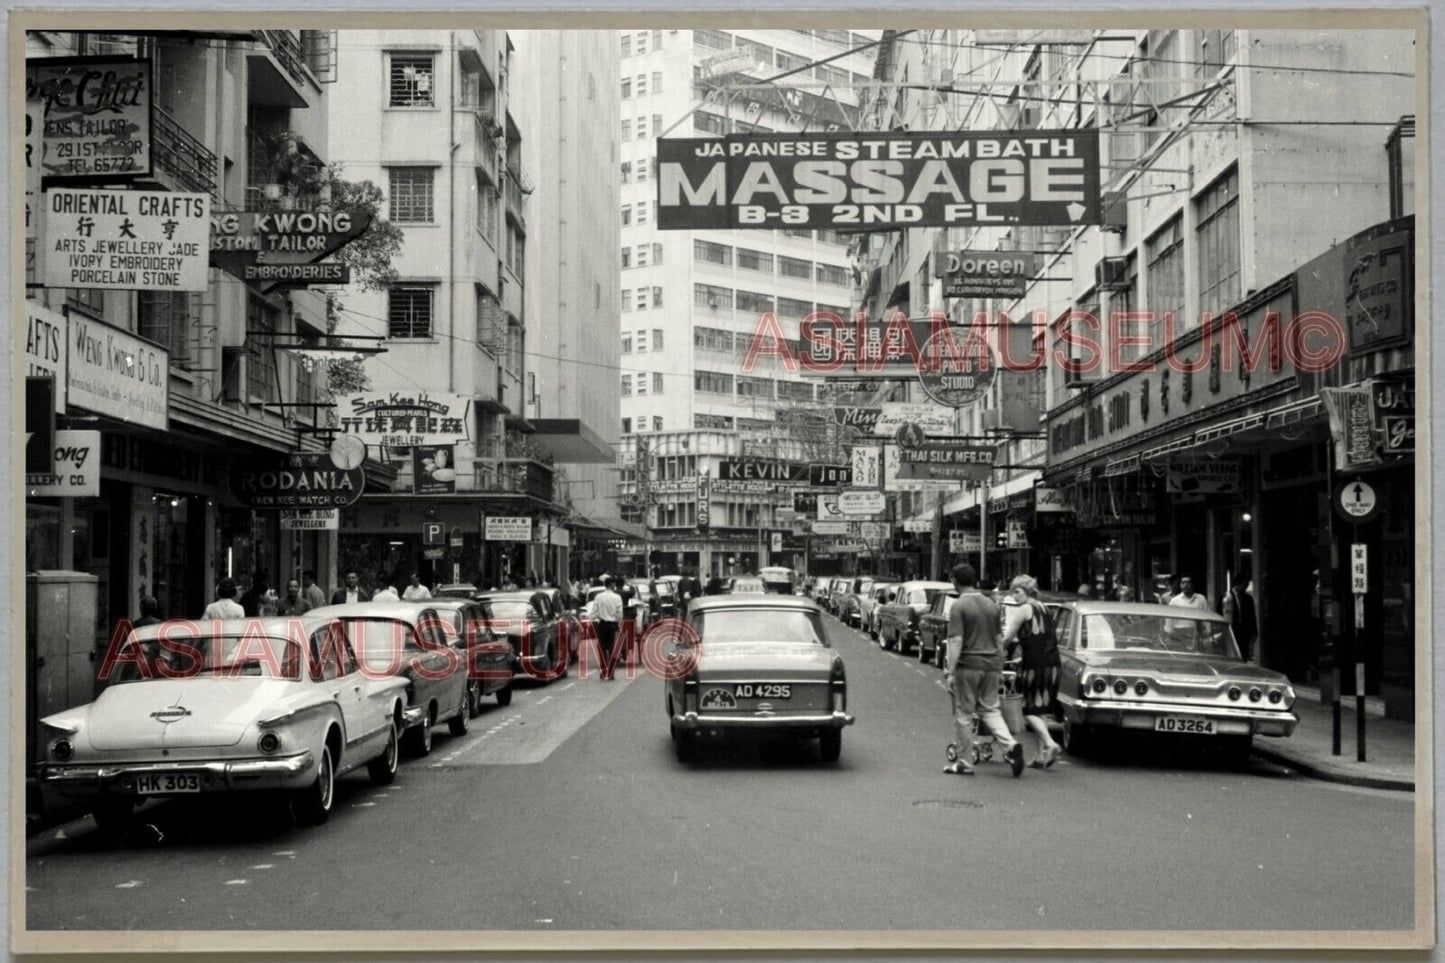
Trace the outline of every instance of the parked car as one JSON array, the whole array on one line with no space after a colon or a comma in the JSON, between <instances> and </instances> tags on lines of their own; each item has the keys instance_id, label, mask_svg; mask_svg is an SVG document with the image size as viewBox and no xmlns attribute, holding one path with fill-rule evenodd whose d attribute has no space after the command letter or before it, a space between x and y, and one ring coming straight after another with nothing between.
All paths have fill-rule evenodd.
<instances>
[{"instance_id":1,"label":"parked car","mask_svg":"<svg viewBox=\"0 0 1445 963\"><path fill-rule=\"evenodd\" d=\"M846 625L861 628L861 598L871 592L875 580L870 576L858 576L851 580L848 590L840 599L839 610L839 619Z\"/></svg>"},{"instance_id":2,"label":"parked car","mask_svg":"<svg viewBox=\"0 0 1445 963\"><path fill-rule=\"evenodd\" d=\"M298 618L239 619L191 624L190 632L167 623L132 630L126 644L140 659L122 666L121 673L93 702L42 719L46 758L39 768L39 779L62 795L87 803L98 825L107 832L123 828L137 804L148 797L237 792L284 791L298 824L320 824L330 816L335 778L365 765L374 783L387 785L395 778L406 700L404 679L371 679L357 671L357 658L338 622L309 613ZM167 645L163 650L158 637L168 625Z\"/></svg>"},{"instance_id":3,"label":"parked car","mask_svg":"<svg viewBox=\"0 0 1445 963\"><path fill-rule=\"evenodd\" d=\"M1141 730L1170 735L1201 736L1215 741L1238 761L1248 756L1254 736L1288 737L1299 721L1291 710L1296 694L1283 674L1242 662L1227 619L1211 612L1147 603L1077 600L1060 605L1054 617L1060 652L1060 701L1064 717L1064 745L1073 754L1085 753L1119 730Z\"/></svg>"},{"instance_id":4,"label":"parked car","mask_svg":"<svg viewBox=\"0 0 1445 963\"><path fill-rule=\"evenodd\" d=\"M890 593L894 591L897 583L889 582L874 582L871 590L866 596L860 597L860 615L861 627L874 639L878 639L877 613L880 605L890 600Z\"/></svg>"},{"instance_id":5,"label":"parked car","mask_svg":"<svg viewBox=\"0 0 1445 963\"><path fill-rule=\"evenodd\" d=\"M751 576L740 576L730 579L727 594L734 595L767 594L764 582L759 578Z\"/></svg>"},{"instance_id":6,"label":"parked car","mask_svg":"<svg viewBox=\"0 0 1445 963\"><path fill-rule=\"evenodd\" d=\"M452 736L466 735L471 715L467 676L465 639L448 638L444 626L450 619L444 620L435 605L406 602L366 602L323 606L309 613L341 621L357 655L372 672L392 672L406 680L407 703L402 749L411 756L428 756L432 747L432 727L446 721Z\"/></svg>"},{"instance_id":7,"label":"parked car","mask_svg":"<svg viewBox=\"0 0 1445 963\"><path fill-rule=\"evenodd\" d=\"M918 617L918 650L919 660L923 662L930 661L941 668L945 660L945 640L948 634L947 625L952 603L959 597L952 590L936 593L929 604L929 608Z\"/></svg>"},{"instance_id":8,"label":"parked car","mask_svg":"<svg viewBox=\"0 0 1445 963\"><path fill-rule=\"evenodd\" d=\"M796 582L796 574L793 569L781 566L768 566L760 569L759 576L763 583L765 591L770 594L777 594L790 595L794 594Z\"/></svg>"},{"instance_id":9,"label":"parked car","mask_svg":"<svg viewBox=\"0 0 1445 963\"><path fill-rule=\"evenodd\" d=\"M659 598L656 585L652 579L644 577L628 578L625 584L631 588L632 594L629 602L628 596L624 595L624 603L636 606L640 628L645 628L656 616L658 610Z\"/></svg>"},{"instance_id":10,"label":"parked car","mask_svg":"<svg viewBox=\"0 0 1445 963\"><path fill-rule=\"evenodd\" d=\"M498 706L506 706L511 703L513 690L513 648L508 636L491 631L486 607L472 599L446 597L407 603L418 608L431 607L443 618L448 635L448 642L467 654L467 662L464 667L467 675L469 717L474 718L480 713L482 699L488 695L496 694Z\"/></svg>"},{"instance_id":11,"label":"parked car","mask_svg":"<svg viewBox=\"0 0 1445 963\"><path fill-rule=\"evenodd\" d=\"M835 577L830 582L825 606L828 612L836 617L838 616L841 608L841 600L848 591L851 584L851 579L847 577Z\"/></svg>"},{"instance_id":12,"label":"parked car","mask_svg":"<svg viewBox=\"0 0 1445 963\"><path fill-rule=\"evenodd\" d=\"M831 587L832 579L829 577L818 577L812 585L809 597L823 609L826 609L826 603Z\"/></svg>"},{"instance_id":13,"label":"parked car","mask_svg":"<svg viewBox=\"0 0 1445 963\"><path fill-rule=\"evenodd\" d=\"M923 613L927 611L936 596L952 590L952 582L914 580L902 582L898 585L894 599L878 607L878 628L880 643L884 649L895 648L906 655L918 641L919 621Z\"/></svg>"},{"instance_id":14,"label":"parked car","mask_svg":"<svg viewBox=\"0 0 1445 963\"><path fill-rule=\"evenodd\" d=\"M513 672L548 681L566 676L580 641L580 628L576 620L557 608L551 590L523 589L481 593L475 599L483 605L487 618L493 621L494 630L507 636L513 648ZM595 591L589 590L591 596L602 590L600 586Z\"/></svg>"},{"instance_id":15,"label":"parked car","mask_svg":"<svg viewBox=\"0 0 1445 963\"><path fill-rule=\"evenodd\" d=\"M846 676L842 657L830 648L816 603L793 596L751 594L707 598L693 605L688 620L700 639L696 663L690 675L665 683L666 712L677 756L683 763L696 759L703 735L736 735L742 733L781 733L801 739L818 738L823 761L837 761L841 752L842 729L855 721L847 711Z\"/></svg>"}]
</instances>

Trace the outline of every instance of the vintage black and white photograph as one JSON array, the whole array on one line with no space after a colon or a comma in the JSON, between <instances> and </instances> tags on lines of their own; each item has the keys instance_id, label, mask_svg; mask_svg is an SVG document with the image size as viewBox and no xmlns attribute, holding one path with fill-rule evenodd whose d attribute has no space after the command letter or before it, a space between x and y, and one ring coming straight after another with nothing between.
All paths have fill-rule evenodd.
<instances>
[{"instance_id":1,"label":"vintage black and white photograph","mask_svg":"<svg viewBox=\"0 0 1445 963\"><path fill-rule=\"evenodd\" d=\"M1435 944L1432 729L1427 245L1425 18L1395 13L1009 14L838 12L325 14L33 12L11 15L12 381L24 418L24 487L12 468L12 932L16 950L105 949L955 949L975 948L1420 949Z\"/></svg>"}]
</instances>

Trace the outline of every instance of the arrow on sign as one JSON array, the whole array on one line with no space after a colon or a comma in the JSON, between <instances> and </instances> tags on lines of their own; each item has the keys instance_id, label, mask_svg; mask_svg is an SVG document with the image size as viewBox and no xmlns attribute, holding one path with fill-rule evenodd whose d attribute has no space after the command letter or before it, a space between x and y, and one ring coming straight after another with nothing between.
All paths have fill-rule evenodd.
<instances>
[{"instance_id":1,"label":"arrow on sign","mask_svg":"<svg viewBox=\"0 0 1445 963\"><path fill-rule=\"evenodd\" d=\"M1360 483L1358 481L1353 488L1353 493L1357 504L1363 501L1363 489Z\"/></svg>"}]
</instances>

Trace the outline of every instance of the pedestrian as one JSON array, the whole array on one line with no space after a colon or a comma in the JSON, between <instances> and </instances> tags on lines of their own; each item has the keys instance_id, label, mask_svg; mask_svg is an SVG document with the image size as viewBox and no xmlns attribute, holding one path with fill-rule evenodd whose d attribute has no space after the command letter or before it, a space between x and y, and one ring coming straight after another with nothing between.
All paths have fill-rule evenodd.
<instances>
[{"instance_id":1,"label":"pedestrian","mask_svg":"<svg viewBox=\"0 0 1445 963\"><path fill-rule=\"evenodd\" d=\"M392 578L383 573L378 573L378 583L380 587L372 596L372 602L382 602L399 601L401 597L392 584Z\"/></svg>"},{"instance_id":2,"label":"pedestrian","mask_svg":"<svg viewBox=\"0 0 1445 963\"><path fill-rule=\"evenodd\" d=\"M621 596L613 590L614 581L610 575L603 575L603 591L593 599L593 615L602 659L601 678L608 681L613 678L612 653L623 612L623 602Z\"/></svg>"},{"instance_id":3,"label":"pedestrian","mask_svg":"<svg viewBox=\"0 0 1445 963\"><path fill-rule=\"evenodd\" d=\"M268 574L264 569L258 569L253 574L252 582L247 592L242 595L239 601L246 617L261 617L266 595Z\"/></svg>"},{"instance_id":4,"label":"pedestrian","mask_svg":"<svg viewBox=\"0 0 1445 963\"><path fill-rule=\"evenodd\" d=\"M1251 579L1248 569L1241 567L1235 575L1233 584L1225 599L1224 615L1229 621L1243 661L1248 662L1253 661L1253 647L1257 634L1257 621L1255 604L1251 594Z\"/></svg>"},{"instance_id":5,"label":"pedestrian","mask_svg":"<svg viewBox=\"0 0 1445 963\"><path fill-rule=\"evenodd\" d=\"M421 584L418 573L414 572L410 576L409 583L403 592L401 597L405 600L411 601L418 600L426 600L432 597L431 593L427 586Z\"/></svg>"},{"instance_id":6,"label":"pedestrian","mask_svg":"<svg viewBox=\"0 0 1445 963\"><path fill-rule=\"evenodd\" d=\"M1133 587L1127 584L1121 583L1116 588L1118 601L1127 603L1135 601L1135 593Z\"/></svg>"},{"instance_id":7,"label":"pedestrian","mask_svg":"<svg viewBox=\"0 0 1445 963\"><path fill-rule=\"evenodd\" d=\"M685 616L691 600L700 597L702 593L702 586L695 573L695 569L689 569L687 574L679 581L678 588L680 601L681 614Z\"/></svg>"},{"instance_id":8,"label":"pedestrian","mask_svg":"<svg viewBox=\"0 0 1445 963\"><path fill-rule=\"evenodd\" d=\"M1188 576L1180 576L1180 592L1168 601L1170 606L1194 609L1202 611L1210 611L1210 604L1204 595L1195 593L1192 578Z\"/></svg>"},{"instance_id":9,"label":"pedestrian","mask_svg":"<svg viewBox=\"0 0 1445 963\"><path fill-rule=\"evenodd\" d=\"M318 608L326 605L326 596L321 586L317 583L315 570L306 569L302 574L303 595L311 608Z\"/></svg>"},{"instance_id":10,"label":"pedestrian","mask_svg":"<svg viewBox=\"0 0 1445 963\"><path fill-rule=\"evenodd\" d=\"M1161 575L1155 578L1154 584L1153 601L1158 604L1164 605L1168 604L1173 595L1171 580L1168 575Z\"/></svg>"},{"instance_id":11,"label":"pedestrian","mask_svg":"<svg viewBox=\"0 0 1445 963\"><path fill-rule=\"evenodd\" d=\"M237 584L234 578L226 576L219 581L216 592L217 599L208 605L201 616L202 619L238 619L246 617L246 613L241 605L236 601L237 589Z\"/></svg>"},{"instance_id":12,"label":"pedestrian","mask_svg":"<svg viewBox=\"0 0 1445 963\"><path fill-rule=\"evenodd\" d=\"M344 578L344 587L337 589L332 595L331 604L348 604L371 601L371 594L360 586L358 573L354 568L346 572Z\"/></svg>"},{"instance_id":13,"label":"pedestrian","mask_svg":"<svg viewBox=\"0 0 1445 963\"><path fill-rule=\"evenodd\" d=\"M1016 779L1024 769L1023 747L1009 731L999 707L1003 652L999 639L1000 614L998 605L978 589L976 570L964 562L953 567L951 576L959 596L949 609L946 666L951 675L954 700L954 723L958 760L944 769L946 773L971 775L975 770L963 760L972 757L975 739L973 728L975 717L991 731L1004 750Z\"/></svg>"},{"instance_id":14,"label":"pedestrian","mask_svg":"<svg viewBox=\"0 0 1445 963\"><path fill-rule=\"evenodd\" d=\"M310 610L312 606L302 592L301 585L297 579L293 578L287 580L285 597L279 601L276 614L280 616L298 616L304 614Z\"/></svg>"},{"instance_id":15,"label":"pedestrian","mask_svg":"<svg viewBox=\"0 0 1445 963\"><path fill-rule=\"evenodd\" d=\"M1005 627L1003 641L1006 647L1006 658L1012 660L1015 647L1021 649L1020 681L1025 725L1038 736L1042 751L1032 764L1036 768L1050 768L1063 750L1052 738L1046 719L1053 712L1058 698L1060 661L1051 613L1038 599L1038 582L1029 575L1019 575L1011 581L1011 604L1005 605Z\"/></svg>"},{"instance_id":16,"label":"pedestrian","mask_svg":"<svg viewBox=\"0 0 1445 963\"><path fill-rule=\"evenodd\" d=\"M1093 593L1091 583L1087 582L1082 582L1078 588L1077 593L1081 598L1088 599L1092 598Z\"/></svg>"},{"instance_id":17,"label":"pedestrian","mask_svg":"<svg viewBox=\"0 0 1445 963\"><path fill-rule=\"evenodd\" d=\"M132 624L133 629L151 625L158 624L164 621L158 601L150 595L145 595L139 600L140 616Z\"/></svg>"}]
</instances>

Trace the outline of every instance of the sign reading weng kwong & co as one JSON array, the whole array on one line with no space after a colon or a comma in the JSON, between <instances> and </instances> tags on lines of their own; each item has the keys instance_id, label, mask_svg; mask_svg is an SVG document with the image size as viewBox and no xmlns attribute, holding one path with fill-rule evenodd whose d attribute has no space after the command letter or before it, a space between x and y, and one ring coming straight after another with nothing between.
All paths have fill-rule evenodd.
<instances>
[{"instance_id":1,"label":"sign reading weng kwong & co","mask_svg":"<svg viewBox=\"0 0 1445 963\"><path fill-rule=\"evenodd\" d=\"M168 429L169 354L166 350L150 342L77 313L68 315L68 352L65 389L68 405L130 423L163 431Z\"/></svg>"},{"instance_id":2,"label":"sign reading weng kwong & co","mask_svg":"<svg viewBox=\"0 0 1445 963\"><path fill-rule=\"evenodd\" d=\"M270 509L295 508L336 508L348 506L359 500L364 490L365 474L362 468L343 469L336 466L327 453L290 453L249 458L233 468L230 478L231 491L246 507Z\"/></svg>"},{"instance_id":3,"label":"sign reading weng kwong & co","mask_svg":"<svg viewBox=\"0 0 1445 963\"><path fill-rule=\"evenodd\" d=\"M930 132L730 135L723 138L658 140L658 224L661 229L736 228L822 228L849 231L915 226L1099 224L1100 218L1098 137L1093 129L1017 132Z\"/></svg>"},{"instance_id":4,"label":"sign reading weng kwong & co","mask_svg":"<svg viewBox=\"0 0 1445 963\"><path fill-rule=\"evenodd\" d=\"M152 69L150 60L115 57L89 57L81 58L37 58L26 64L26 100L41 103L42 117L40 170L44 178L119 178L149 175L152 169Z\"/></svg>"}]
</instances>

